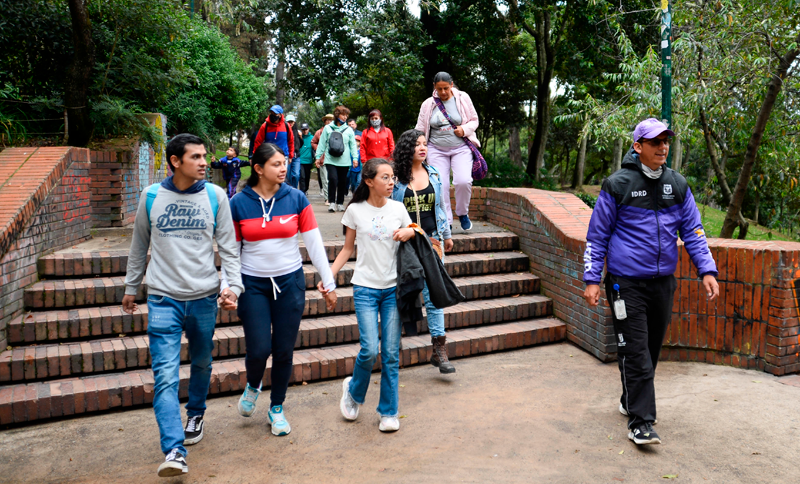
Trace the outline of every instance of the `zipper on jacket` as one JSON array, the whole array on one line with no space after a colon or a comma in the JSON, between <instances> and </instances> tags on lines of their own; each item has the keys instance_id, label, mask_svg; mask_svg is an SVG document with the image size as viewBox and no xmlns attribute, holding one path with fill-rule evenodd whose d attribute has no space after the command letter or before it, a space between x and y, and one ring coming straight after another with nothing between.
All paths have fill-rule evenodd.
<instances>
[{"instance_id":1,"label":"zipper on jacket","mask_svg":"<svg viewBox=\"0 0 800 484\"><path fill-rule=\"evenodd\" d=\"M660 224L658 214L659 207L658 206L658 199L657 188L659 184L657 179L656 181L655 179L654 188L652 191L653 195L652 199L655 206L655 215L657 228L658 248L657 259L656 274L654 278L660 276L660 263L661 247L660 228Z\"/></svg>"}]
</instances>

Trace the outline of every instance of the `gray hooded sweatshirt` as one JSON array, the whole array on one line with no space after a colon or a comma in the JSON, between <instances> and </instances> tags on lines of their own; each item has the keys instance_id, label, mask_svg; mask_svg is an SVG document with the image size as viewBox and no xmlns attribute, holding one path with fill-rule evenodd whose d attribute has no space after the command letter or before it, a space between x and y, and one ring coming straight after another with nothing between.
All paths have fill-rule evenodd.
<instances>
[{"instance_id":1,"label":"gray hooded sweatshirt","mask_svg":"<svg viewBox=\"0 0 800 484\"><path fill-rule=\"evenodd\" d=\"M221 188L201 180L184 191L177 190L170 177L162 182L152 205L149 221L146 207L147 189L142 192L134 224L133 238L127 265L125 295L135 295L146 269L146 282L149 294L164 296L181 301L195 300L213 295L222 290L214 261L213 241L216 237L222 268L230 288L238 297L244 290L241 280L238 248L227 195ZM215 233L214 216L206 189L215 189L217 197L218 208ZM146 265L148 247L152 249L150 262Z\"/></svg>"}]
</instances>

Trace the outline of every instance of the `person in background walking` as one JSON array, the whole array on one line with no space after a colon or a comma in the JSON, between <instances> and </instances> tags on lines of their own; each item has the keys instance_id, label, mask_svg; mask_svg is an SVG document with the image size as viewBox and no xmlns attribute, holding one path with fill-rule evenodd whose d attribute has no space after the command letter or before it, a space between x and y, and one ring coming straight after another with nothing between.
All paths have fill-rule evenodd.
<instances>
[{"instance_id":1,"label":"person in background walking","mask_svg":"<svg viewBox=\"0 0 800 484\"><path fill-rule=\"evenodd\" d=\"M441 178L437 170L425 162L428 150L425 137L420 130L408 130L401 135L394 151L394 171L398 180L393 189L392 199L403 203L413 223L418 224L431 240L434 246L445 249L441 252L442 257L453 248L453 243L445 209ZM428 286L426 282L422 293L426 305L427 323L434 349L431 364L439 368L441 373L455 373L455 368L448 360L444 322L444 311L434 306L431 300ZM416 219L419 212L420 220Z\"/></svg>"},{"instance_id":2,"label":"person in background walking","mask_svg":"<svg viewBox=\"0 0 800 484\"><path fill-rule=\"evenodd\" d=\"M294 153L294 138L293 131L289 124L284 120L283 113L283 108L279 105L273 105L270 109L269 116L262 125L254 141L253 153L264 142L269 142L274 144L280 148L285 153Z\"/></svg>"},{"instance_id":3,"label":"person in background walking","mask_svg":"<svg viewBox=\"0 0 800 484\"><path fill-rule=\"evenodd\" d=\"M323 204L327 205L328 193L328 182L327 171L324 167L325 156L324 155L318 159L315 158L315 165L317 168L318 181L320 189L320 195L323 199ZM313 152L316 153L323 130L328 124L332 123L334 118L333 114L326 114L322 119L323 125L315 134L312 140L311 144Z\"/></svg>"},{"instance_id":4,"label":"person in background walking","mask_svg":"<svg viewBox=\"0 0 800 484\"><path fill-rule=\"evenodd\" d=\"M236 309L237 299L244 290L240 276L240 264L229 203L223 189L204 180L206 168L206 150L202 139L192 134L179 134L170 140L166 147L166 158L174 174L160 183L146 188L142 193L135 219L131 247L128 259L122 308L129 315L139 310L134 298L146 272L148 319L147 331L154 381L153 406L159 429L161 449L167 458L158 468L159 477L175 476L188 473L186 446L200 442L204 435L204 417L212 370L213 339L218 305L227 310ZM188 387L187 420L185 427L181 424L179 397L182 334L188 339L188 355L191 363ZM214 240L217 244L224 278L221 284L214 261ZM148 264L148 248L151 253Z\"/></svg>"},{"instance_id":5,"label":"person in background walking","mask_svg":"<svg viewBox=\"0 0 800 484\"><path fill-rule=\"evenodd\" d=\"M286 115L286 122L290 129L294 140L294 152L287 155L287 161L290 161L288 170L288 184L294 188L298 188L301 172L301 164L299 160L299 152L301 147L300 138L300 130L295 128L296 122L296 118L293 114Z\"/></svg>"},{"instance_id":6,"label":"person in background walking","mask_svg":"<svg viewBox=\"0 0 800 484\"><path fill-rule=\"evenodd\" d=\"M311 171L313 167L313 153L311 145L311 141L313 137L309 130L309 126L306 122L301 125L298 141L300 148L298 159L302 169L299 184L299 188L303 193L307 195L311 175Z\"/></svg>"},{"instance_id":7,"label":"person in background walking","mask_svg":"<svg viewBox=\"0 0 800 484\"><path fill-rule=\"evenodd\" d=\"M241 172L240 167L249 165L249 161L243 161L238 158L239 152L238 148L231 146L226 151L226 156L217 161L212 160L211 167L215 169L221 169L227 188L227 195L229 199L235 195L238 183L241 177Z\"/></svg>"},{"instance_id":8,"label":"person in background walking","mask_svg":"<svg viewBox=\"0 0 800 484\"><path fill-rule=\"evenodd\" d=\"M341 105L334 110L334 122L326 126L322 132L315 156L318 160L325 156L324 165L327 169L328 179L328 194L329 212L344 211L344 199L347 193L348 181L347 176L349 169L357 155L357 146L352 128L345 123L351 110Z\"/></svg>"},{"instance_id":9,"label":"person in background walking","mask_svg":"<svg viewBox=\"0 0 800 484\"><path fill-rule=\"evenodd\" d=\"M412 222L403 204L390 199L395 182L391 164L385 159L374 159L363 167L362 179L341 220L345 228L345 245L331 266L334 278L353 253L356 241L358 246L357 257L352 278L354 304L358 325L361 348L354 365L353 376L344 379L340 410L345 420L356 420L370 384L372 369L379 353L381 357L381 373L380 396L377 412L380 416L379 430L383 432L398 431L400 426L398 417L399 357L401 329L396 297L397 271L397 254L399 242L411 239L416 232L407 226Z\"/></svg>"},{"instance_id":10,"label":"person in background walking","mask_svg":"<svg viewBox=\"0 0 800 484\"><path fill-rule=\"evenodd\" d=\"M586 284L584 298L591 307L598 306L603 268L607 263L605 282L606 297L612 309L612 317L617 343L617 358L622 384L619 412L628 417L628 438L638 445L662 443L660 437L653 428L656 418L656 405L654 377L665 335L672 316L673 300L677 284L674 274L678 259L678 233L702 281L709 302L719 295L716 264L710 253L698 209L688 184L682 175L665 166L671 137L675 135L665 124L653 118L640 122L634 130L632 148L622 161L622 167L604 181L591 217L586 239L584 280Z\"/></svg>"},{"instance_id":11,"label":"person in background walking","mask_svg":"<svg viewBox=\"0 0 800 484\"><path fill-rule=\"evenodd\" d=\"M383 116L380 110L374 109L369 114L369 126L362 134L360 146L360 152L362 164L373 158L377 158L392 159L395 144L392 131L386 127L383 120Z\"/></svg>"},{"instance_id":12,"label":"person in background walking","mask_svg":"<svg viewBox=\"0 0 800 484\"><path fill-rule=\"evenodd\" d=\"M444 193L450 194L450 173L452 169L456 203L455 212L459 219L463 230L470 230L472 226L468 213L471 196L473 154L462 138L466 137L480 148L480 144L475 134L479 124L478 115L468 94L454 87L452 78L447 72L438 72L433 79L434 93L422 104L415 129L424 133L428 142L428 162L439 171L442 177ZM454 129L436 104L434 98L441 100L450 118L458 126ZM449 223L452 224L452 213L449 196L444 196Z\"/></svg>"},{"instance_id":13,"label":"person in background walking","mask_svg":"<svg viewBox=\"0 0 800 484\"><path fill-rule=\"evenodd\" d=\"M348 174L348 189L352 194L360 183L361 175L361 167L362 163L360 151L359 149L357 159L353 161L352 167L350 167ZM351 118L346 123L353 129L355 138L357 145L360 145L362 135L362 131L357 129L357 123L355 119Z\"/></svg>"},{"instance_id":14,"label":"person in background walking","mask_svg":"<svg viewBox=\"0 0 800 484\"><path fill-rule=\"evenodd\" d=\"M335 286L319 229L312 209L306 197L299 191L284 183L287 171L284 155L278 147L270 143L264 143L255 151L247 187L231 201L231 210L237 241L241 244L242 278L245 291L239 303L238 315L245 331L247 384L238 404L239 414L249 418L255 411L268 358L272 355L271 382L271 399L268 418L272 433L278 437L291 433L291 427L285 416L283 406L292 370L293 352L305 303L305 279L302 260L296 235L300 233L307 248L310 259L321 277L321 287L329 310L335 306L336 299Z\"/></svg>"}]
</instances>

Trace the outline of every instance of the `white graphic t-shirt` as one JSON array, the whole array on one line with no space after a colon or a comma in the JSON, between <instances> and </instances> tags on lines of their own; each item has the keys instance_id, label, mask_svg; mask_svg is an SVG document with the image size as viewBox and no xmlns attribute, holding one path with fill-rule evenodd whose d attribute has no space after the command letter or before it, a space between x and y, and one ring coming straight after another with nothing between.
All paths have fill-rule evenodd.
<instances>
[{"instance_id":1,"label":"white graphic t-shirt","mask_svg":"<svg viewBox=\"0 0 800 484\"><path fill-rule=\"evenodd\" d=\"M355 203L349 205L342 219L342 224L356 231L357 256L354 274L351 280L353 284L376 289L387 289L395 286L397 277L396 258L399 243L393 240L394 230L409 226L411 220L405 207L402 203L388 199L386 204L380 208L375 207L366 202Z\"/></svg>"}]
</instances>

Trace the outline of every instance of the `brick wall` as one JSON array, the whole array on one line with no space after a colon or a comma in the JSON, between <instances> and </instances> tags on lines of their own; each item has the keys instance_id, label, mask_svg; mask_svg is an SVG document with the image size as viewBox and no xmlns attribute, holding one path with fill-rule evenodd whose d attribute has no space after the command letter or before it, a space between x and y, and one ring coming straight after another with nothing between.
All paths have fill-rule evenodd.
<instances>
[{"instance_id":1,"label":"brick wall","mask_svg":"<svg viewBox=\"0 0 800 484\"><path fill-rule=\"evenodd\" d=\"M0 349L7 345L6 329L8 322L23 311L23 289L37 280L37 259L46 253L64 248L87 239L91 226L91 213L89 183L89 166L88 151L84 149L65 147L52 148L11 148L3 151L0 161L0 171L16 166L15 174L4 181L0 189L0 199L3 213L14 212L0 235L4 242L0 254L0 283L2 287L0 294Z\"/></svg>"},{"instance_id":2,"label":"brick wall","mask_svg":"<svg viewBox=\"0 0 800 484\"><path fill-rule=\"evenodd\" d=\"M133 223L138 205L140 193L144 186L162 181L166 175L165 165L161 164L157 167L155 161L156 155L151 147L135 142L131 146L119 149L90 152L91 164L91 185L93 214L95 227L120 227ZM147 180L140 180L140 164L144 164L148 175Z\"/></svg>"},{"instance_id":3,"label":"brick wall","mask_svg":"<svg viewBox=\"0 0 800 484\"><path fill-rule=\"evenodd\" d=\"M777 375L800 372L800 242L763 242L709 239L709 247L720 271L720 298L708 303L689 257L682 245L679 249L679 262L675 274L678 281L672 320L664 346L661 359L705 362L761 369ZM583 299L583 254L586 234L592 210L571 194L531 189L500 189L475 187L470 211L473 218L483 218L520 235L520 247L530 258L532 271L541 277L542 292L554 300L554 315L567 323L569 340L604 361L616 359L616 349L610 310L604 297L599 306L591 310Z\"/></svg>"}]
</instances>

